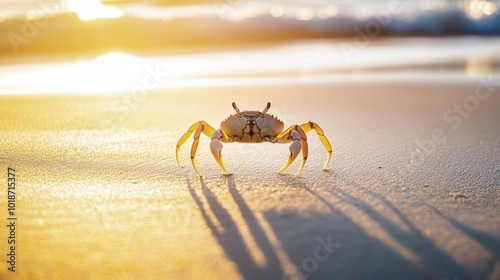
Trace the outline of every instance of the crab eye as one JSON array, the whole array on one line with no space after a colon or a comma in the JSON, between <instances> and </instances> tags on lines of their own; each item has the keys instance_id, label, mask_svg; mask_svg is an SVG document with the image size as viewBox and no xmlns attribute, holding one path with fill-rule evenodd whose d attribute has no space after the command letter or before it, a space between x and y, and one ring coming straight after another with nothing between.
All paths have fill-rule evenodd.
<instances>
[{"instance_id":1,"label":"crab eye","mask_svg":"<svg viewBox=\"0 0 500 280\"><path fill-rule=\"evenodd\" d=\"M269 109L271 105L271 104L272 103L268 102L265 109L261 112L265 114L266 114Z\"/></svg>"},{"instance_id":2,"label":"crab eye","mask_svg":"<svg viewBox=\"0 0 500 280\"><path fill-rule=\"evenodd\" d=\"M233 102L232 105L235 110L239 115L240 111L235 102Z\"/></svg>"}]
</instances>

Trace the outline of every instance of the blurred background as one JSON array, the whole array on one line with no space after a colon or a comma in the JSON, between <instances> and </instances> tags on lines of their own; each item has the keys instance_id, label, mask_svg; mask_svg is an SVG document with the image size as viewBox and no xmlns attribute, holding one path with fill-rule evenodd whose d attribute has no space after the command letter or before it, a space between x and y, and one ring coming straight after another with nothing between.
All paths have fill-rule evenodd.
<instances>
[{"instance_id":1,"label":"blurred background","mask_svg":"<svg viewBox=\"0 0 500 280\"><path fill-rule=\"evenodd\" d=\"M158 49L167 48L220 46L220 45L257 43L316 38L344 38L366 33L379 36L413 36L500 35L500 1L484 0L358 0L350 1L328 0L278 0L272 1L238 0L139 1L59 0L1 0L0 24L0 56L9 56L19 53L37 53L74 52Z\"/></svg>"},{"instance_id":2,"label":"blurred background","mask_svg":"<svg viewBox=\"0 0 500 280\"><path fill-rule=\"evenodd\" d=\"M169 86L179 85L206 86L202 83L184 82L189 78L231 77L272 77L280 76L311 77L377 70L398 70L480 73L497 73L499 68L500 0L354 0L350 1L328 0L282 0L268 1L246 0L134 1L102 0L0 0L0 64L0 90L1 94L106 91L128 89L144 76L145 67L158 67L169 72ZM42 70L48 67L37 62L59 62L50 65L51 73ZM140 74L133 69L144 69ZM17 65L14 69L5 65Z\"/></svg>"}]
</instances>

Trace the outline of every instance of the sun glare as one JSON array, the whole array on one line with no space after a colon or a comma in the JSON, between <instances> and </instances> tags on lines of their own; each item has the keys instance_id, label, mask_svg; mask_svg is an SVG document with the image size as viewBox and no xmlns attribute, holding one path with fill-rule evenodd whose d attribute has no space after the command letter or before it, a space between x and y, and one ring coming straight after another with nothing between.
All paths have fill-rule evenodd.
<instances>
[{"instance_id":1,"label":"sun glare","mask_svg":"<svg viewBox=\"0 0 500 280\"><path fill-rule=\"evenodd\" d=\"M123 10L110 6L106 6L102 4L99 0L65 0L65 6L67 9L76 13L79 19L87 21L96 19L101 18L118 18L123 16L124 14Z\"/></svg>"},{"instance_id":2,"label":"sun glare","mask_svg":"<svg viewBox=\"0 0 500 280\"><path fill-rule=\"evenodd\" d=\"M116 52L112 52L84 63L75 69L74 73L76 77L79 77L76 83L81 88L87 88L91 91L105 91L124 90L129 88L135 84L139 84L141 78L144 74L146 67L144 61L137 57L123 53Z\"/></svg>"},{"instance_id":3,"label":"sun glare","mask_svg":"<svg viewBox=\"0 0 500 280\"><path fill-rule=\"evenodd\" d=\"M75 91L88 93L89 92L97 92L104 93L108 92L127 91L131 89L134 85L140 84L142 78L145 74L147 68L144 61L137 57L128 54L116 52L110 52L94 59L61 65L60 67L52 67L50 71L43 71L37 74L37 78L42 80L40 84L46 83L47 88L52 89L56 92L70 92Z\"/></svg>"},{"instance_id":4,"label":"sun glare","mask_svg":"<svg viewBox=\"0 0 500 280\"><path fill-rule=\"evenodd\" d=\"M488 1L480 0L471 0L467 2L465 2L469 4L467 8L468 8L468 12L471 18L475 19L479 19L485 16L490 16L496 12L497 11L497 7L495 4Z\"/></svg>"}]
</instances>

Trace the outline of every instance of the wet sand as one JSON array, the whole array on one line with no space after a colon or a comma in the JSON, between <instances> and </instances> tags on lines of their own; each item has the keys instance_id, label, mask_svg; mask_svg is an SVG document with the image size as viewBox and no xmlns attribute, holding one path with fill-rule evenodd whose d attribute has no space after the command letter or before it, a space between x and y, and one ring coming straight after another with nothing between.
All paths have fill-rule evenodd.
<instances>
[{"instance_id":1,"label":"wet sand","mask_svg":"<svg viewBox=\"0 0 500 280\"><path fill-rule=\"evenodd\" d=\"M379 279L500 279L500 125L500 87L478 78L456 79L412 77L321 82L237 87L171 89L150 93L142 100L125 102L122 95L100 96L0 96L0 154L3 182L7 176L7 167L15 168L17 179L16 273L10 273L4 260L0 274L1 279ZM215 126L233 112L231 101L236 101L241 109L263 109L268 100L273 104L269 112L281 118L287 126L312 120L321 125L334 148L332 161L327 171L321 170L327 155L315 134L309 133L309 159L299 178L293 175L300 165L296 161L285 175L276 174L288 157L288 145L268 144L254 145L226 144L223 151L226 166L234 175L224 176L209 152L209 139L202 136L196 161L204 178L197 177L189 162L190 139L182 148L181 159L184 168L178 168L175 159L175 143L191 124L202 119ZM1 219L7 221L5 182L1 194ZM1 230L0 253L6 258L8 232Z\"/></svg>"}]
</instances>

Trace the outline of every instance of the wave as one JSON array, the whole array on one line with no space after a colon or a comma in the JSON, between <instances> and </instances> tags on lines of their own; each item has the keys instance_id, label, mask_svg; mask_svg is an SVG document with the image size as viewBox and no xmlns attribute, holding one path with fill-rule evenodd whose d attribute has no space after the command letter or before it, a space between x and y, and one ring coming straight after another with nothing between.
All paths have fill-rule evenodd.
<instances>
[{"instance_id":1,"label":"wave","mask_svg":"<svg viewBox=\"0 0 500 280\"><path fill-rule=\"evenodd\" d=\"M354 0L347 4L343 1L325 0L297 1L274 1L214 0L207 4L176 6L161 6L130 1L112 7L101 4L88 6L65 6L63 1L49 1L36 1L36 7L12 8L0 12L0 36L5 39L0 42L0 54L10 54L14 51L59 52L111 49L135 49L240 44L293 39L326 38L339 38L352 37L359 43L380 36L445 36L468 35L493 36L500 35L500 1L473 0L451 1L403 1L376 1ZM21 20L18 14L25 15ZM17 17L5 17L15 15L17 10Z\"/></svg>"}]
</instances>

